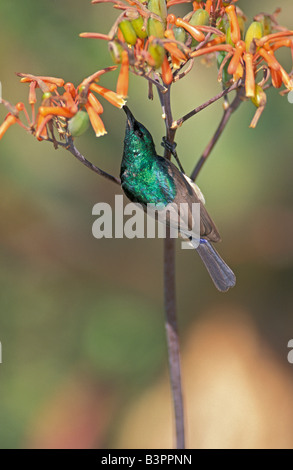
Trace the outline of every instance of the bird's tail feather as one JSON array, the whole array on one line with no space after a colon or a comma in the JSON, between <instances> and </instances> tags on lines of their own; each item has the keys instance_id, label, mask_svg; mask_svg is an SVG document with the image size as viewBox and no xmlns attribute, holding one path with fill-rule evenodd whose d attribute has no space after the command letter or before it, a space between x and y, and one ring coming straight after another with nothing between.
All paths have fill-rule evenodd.
<instances>
[{"instance_id":1,"label":"bird's tail feather","mask_svg":"<svg viewBox=\"0 0 293 470\"><path fill-rule=\"evenodd\" d=\"M199 245L198 242L193 244L206 267L206 268L217 289L220 291L224 292L235 285L236 281L236 278L234 273L224 261L213 247L210 242L202 238ZM191 239L191 244L193 241Z\"/></svg>"}]
</instances>

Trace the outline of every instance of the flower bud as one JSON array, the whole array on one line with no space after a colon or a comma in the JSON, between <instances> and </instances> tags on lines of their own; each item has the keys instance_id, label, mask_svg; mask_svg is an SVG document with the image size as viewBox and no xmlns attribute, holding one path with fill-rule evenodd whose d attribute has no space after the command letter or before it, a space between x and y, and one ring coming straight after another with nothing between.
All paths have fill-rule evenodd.
<instances>
[{"instance_id":1,"label":"flower bud","mask_svg":"<svg viewBox=\"0 0 293 470\"><path fill-rule=\"evenodd\" d=\"M176 27L176 25L173 29L174 36L176 40L181 42L184 43L185 43L186 39L186 33L184 29L180 27Z\"/></svg>"},{"instance_id":2,"label":"flower bud","mask_svg":"<svg viewBox=\"0 0 293 470\"><path fill-rule=\"evenodd\" d=\"M119 24L119 28L126 42L127 43L131 45L135 45L137 38L135 31L130 21L128 20L122 20Z\"/></svg>"},{"instance_id":3,"label":"flower bud","mask_svg":"<svg viewBox=\"0 0 293 470\"><path fill-rule=\"evenodd\" d=\"M148 36L153 36L159 38L164 38L164 28L163 24L159 21L155 19L151 18L149 18L147 26L147 30Z\"/></svg>"},{"instance_id":4,"label":"flower bud","mask_svg":"<svg viewBox=\"0 0 293 470\"><path fill-rule=\"evenodd\" d=\"M190 24L193 26L205 25L209 25L209 15L207 11L202 9L197 9L199 10L196 10L189 21L189 25Z\"/></svg>"},{"instance_id":5,"label":"flower bud","mask_svg":"<svg viewBox=\"0 0 293 470\"><path fill-rule=\"evenodd\" d=\"M144 39L147 37L147 33L145 29L143 29L144 23L144 21L142 17L140 15L139 17L132 20L131 23L134 30L138 38L139 37L140 39Z\"/></svg>"},{"instance_id":6,"label":"flower bud","mask_svg":"<svg viewBox=\"0 0 293 470\"><path fill-rule=\"evenodd\" d=\"M263 28L261 23L256 21L252 22L247 30L245 37L246 51L254 53L253 48L253 40L256 39L261 39L263 35Z\"/></svg>"},{"instance_id":7,"label":"flower bud","mask_svg":"<svg viewBox=\"0 0 293 470\"><path fill-rule=\"evenodd\" d=\"M166 1L164 0L149 0L148 3L148 10L156 14L162 18L164 25L165 26L166 26L167 10Z\"/></svg>"},{"instance_id":8,"label":"flower bud","mask_svg":"<svg viewBox=\"0 0 293 470\"><path fill-rule=\"evenodd\" d=\"M232 40L231 35L231 28L229 25L226 31L226 43L234 47L235 47L235 45Z\"/></svg>"},{"instance_id":9,"label":"flower bud","mask_svg":"<svg viewBox=\"0 0 293 470\"><path fill-rule=\"evenodd\" d=\"M77 137L81 135L88 129L89 125L89 117L87 112L83 110L79 110L68 122L68 129L70 133L73 137Z\"/></svg>"},{"instance_id":10,"label":"flower bud","mask_svg":"<svg viewBox=\"0 0 293 470\"><path fill-rule=\"evenodd\" d=\"M156 69L160 67L161 67L162 64L164 60L165 54L165 49L159 44L157 44L151 43L148 48L148 51L155 62L155 66L154 66Z\"/></svg>"},{"instance_id":11,"label":"flower bud","mask_svg":"<svg viewBox=\"0 0 293 470\"><path fill-rule=\"evenodd\" d=\"M42 97L42 100L45 100L51 98L52 96L51 92L45 92Z\"/></svg>"},{"instance_id":12,"label":"flower bud","mask_svg":"<svg viewBox=\"0 0 293 470\"><path fill-rule=\"evenodd\" d=\"M266 102L266 95L261 86L257 84L255 86L255 93L254 97L251 98L252 103L258 108L261 106L264 106Z\"/></svg>"},{"instance_id":13,"label":"flower bud","mask_svg":"<svg viewBox=\"0 0 293 470\"><path fill-rule=\"evenodd\" d=\"M110 55L114 63L117 64L121 63L121 59L123 48L118 42L114 41L110 41L108 44L108 47Z\"/></svg>"}]
</instances>

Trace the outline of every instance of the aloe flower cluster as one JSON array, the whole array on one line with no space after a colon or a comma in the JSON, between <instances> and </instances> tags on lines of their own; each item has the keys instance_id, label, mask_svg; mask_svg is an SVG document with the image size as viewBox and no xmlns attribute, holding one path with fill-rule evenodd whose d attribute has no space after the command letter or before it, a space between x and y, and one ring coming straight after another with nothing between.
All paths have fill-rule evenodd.
<instances>
[{"instance_id":1,"label":"aloe flower cluster","mask_svg":"<svg viewBox=\"0 0 293 470\"><path fill-rule=\"evenodd\" d=\"M257 109L250 126L254 128L267 102L266 90L270 87L278 88L285 87L281 92L283 94L293 90L293 71L286 71L275 56L275 52L281 48L288 48L293 57L293 32L278 24L277 19L278 9L272 14L259 14L249 23L243 11L236 4L238 0L210 0L202 1L176 0L93 0L92 4L109 3L121 12L108 33L89 32L81 33L80 37L107 40L110 54L115 65L98 71L86 78L77 86L60 78L35 76L30 74L18 74L23 82L29 85L28 105L31 109L30 117L24 103L11 104L2 98L2 102L9 111L0 128L0 140L12 124L17 123L33 135L39 140L47 140L49 135L54 138L54 129L62 140L67 134L76 137L83 133L90 122L97 137L104 135L106 131L101 117L103 107L96 95L100 95L113 105L120 108L125 104L128 93L129 72L147 79L151 85L160 86L161 91L166 91L174 82L185 77L192 69L195 62L204 56L216 59L218 68L217 80L222 83L224 89L236 83L238 88L243 88L243 99L251 100ZM116 91L109 90L97 83L102 75L119 68ZM182 18L174 15L172 6L187 3L191 10ZM37 89L41 94L39 105L37 98Z\"/></svg>"}]
</instances>

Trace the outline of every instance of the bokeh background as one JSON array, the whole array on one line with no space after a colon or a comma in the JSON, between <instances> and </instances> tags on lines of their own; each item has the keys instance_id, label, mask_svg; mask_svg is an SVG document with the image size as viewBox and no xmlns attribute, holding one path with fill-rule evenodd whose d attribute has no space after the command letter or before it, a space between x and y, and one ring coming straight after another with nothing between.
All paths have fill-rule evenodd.
<instances>
[{"instance_id":1,"label":"bokeh background","mask_svg":"<svg viewBox=\"0 0 293 470\"><path fill-rule=\"evenodd\" d=\"M0 448L171 448L174 442L164 326L162 283L162 240L94 239L91 233L93 205L100 200L114 205L114 196L121 193L119 188L90 172L64 150L55 151L50 143L39 143L15 125L0 142L0 335L3 362L0 367ZM237 287L223 295L216 291L196 254L177 245L178 320L181 339L187 434L187 446L204 448L293 447L293 366L287 362L288 342L293 336L293 207L292 174L293 167L292 124L293 106L275 90L269 90L267 107L256 129L248 129L255 107L247 102L237 111L197 181L206 195L208 209L216 221L224 240L218 250L237 273ZM13 102L27 99L27 86L20 84L15 71L62 77L76 84L95 71L111 64L106 43L78 38L81 31L107 32L117 14L109 5L93 6L86 0L38 1L0 0L0 75L4 98ZM105 103L104 121L109 134L97 140L91 130L75 142L88 159L115 175L119 174L125 123L124 113ZM186 123L177 134L178 150L187 172L191 171L216 127L222 112L222 103L217 103ZM181 116L219 91L214 64L207 68L198 61L191 74L174 87L173 117ZM158 100L148 101L146 83L138 77L131 77L128 104L138 119L150 129L159 148L164 129ZM250 20L261 11L272 12L281 5L280 23L293 28L293 6L290 0L241 1L237 4L243 7ZM115 71L100 83L114 89L117 76ZM290 71L290 54L287 50L282 57ZM0 107L0 119L4 118L5 110Z\"/></svg>"}]
</instances>

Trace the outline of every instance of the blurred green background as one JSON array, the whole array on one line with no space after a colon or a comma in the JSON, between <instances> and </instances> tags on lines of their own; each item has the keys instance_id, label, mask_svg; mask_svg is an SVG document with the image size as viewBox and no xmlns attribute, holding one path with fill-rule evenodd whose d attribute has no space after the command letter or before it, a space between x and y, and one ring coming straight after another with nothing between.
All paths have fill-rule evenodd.
<instances>
[{"instance_id":1,"label":"blurred green background","mask_svg":"<svg viewBox=\"0 0 293 470\"><path fill-rule=\"evenodd\" d=\"M114 196L121 193L119 188L92 173L61 148L56 152L51 144L38 142L15 125L0 142L0 335L3 362L0 367L0 448L39 447L101 448L122 447L172 447L171 409L167 370L167 355L164 330L162 262L162 240L94 239L91 233L93 204L102 201L114 204ZM292 174L293 167L292 122L293 105L275 90L269 90L266 109L255 131L248 128L255 110L251 103L244 103L234 116L199 177L198 182L206 197L208 209L219 227L223 241L218 250L237 273L237 287L223 295L216 291L197 255L177 245L178 318L182 349L187 421L187 446L195 447L293 447L293 366L287 362L287 343L293 336L293 207ZM1 78L4 98L14 103L27 97L27 86L20 84L14 72L21 72L61 77L76 84L97 70L111 64L106 43L78 38L78 33L85 31L107 32L118 13L109 5L91 6L90 1L72 0L52 1L27 0L23 2L0 0ZM103 119L109 134L97 140L92 130L76 140L77 147L91 161L114 175L119 174L125 123L125 114L105 102ZM222 112L222 103L217 103L186 123L177 133L178 152L187 172L191 172L216 127ZM190 75L173 87L173 114L177 118L220 91L214 64L207 68L199 60ZM141 78L131 77L128 103L137 118L151 130L159 149L164 129L158 98L148 102L146 84ZM250 21L260 11L272 12L281 5L280 24L293 28L293 6L291 1L240 1ZM102 85L115 89L117 71L100 80ZM290 52L284 51L283 59L287 71L291 69ZM1 106L1 123L6 112Z\"/></svg>"}]
</instances>

